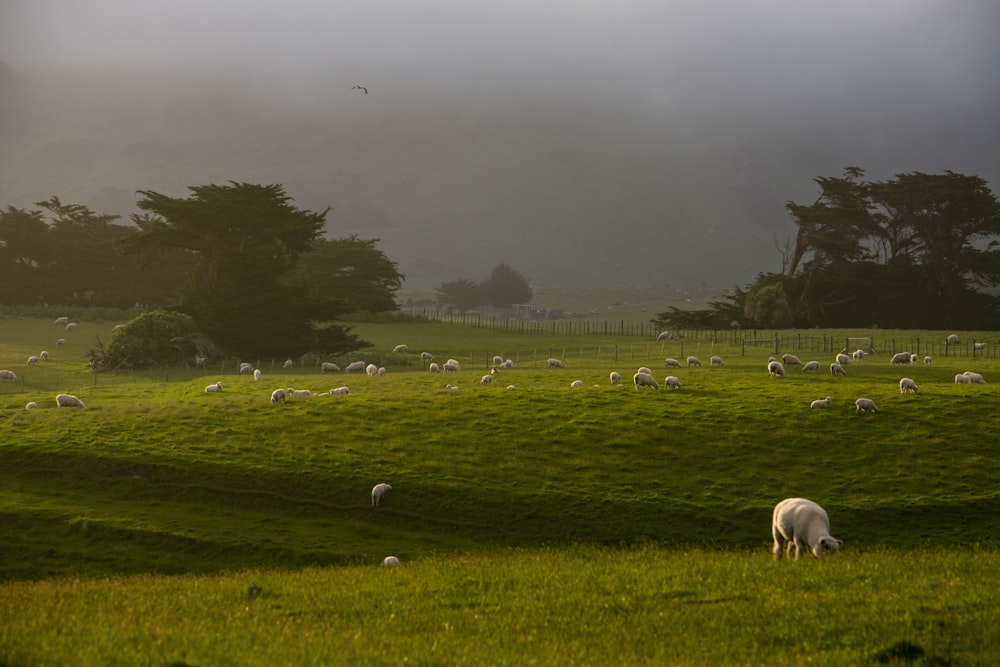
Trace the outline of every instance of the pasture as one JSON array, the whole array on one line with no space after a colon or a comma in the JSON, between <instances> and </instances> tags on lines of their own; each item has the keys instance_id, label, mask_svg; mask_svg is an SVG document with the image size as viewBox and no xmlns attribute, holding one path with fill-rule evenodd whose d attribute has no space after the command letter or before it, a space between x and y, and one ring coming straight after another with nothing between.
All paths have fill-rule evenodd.
<instances>
[{"instance_id":1,"label":"pasture","mask_svg":"<svg viewBox=\"0 0 1000 667\"><path fill-rule=\"evenodd\" d=\"M265 371L261 382L235 374L235 364L94 376L85 367L86 348L110 333L111 321L81 322L58 350L51 319L0 319L0 366L19 373L18 383L0 383L0 660L9 664L223 664L326 663L339 654L354 663L597 664L626 659L648 664L774 664L887 662L919 651L924 664L988 664L1000 649L985 623L1000 613L996 541L1000 524L1000 468L995 445L998 361L986 356L936 358L932 365L890 366L886 356L869 357L835 378L826 370L833 355L793 351L824 366L816 376L789 366L787 378L770 380L765 369L768 351L693 341L654 342L616 337L525 337L438 323L357 324L357 332L376 346L352 356L387 366L385 377L321 373L303 359L287 371L271 360L251 360ZM792 495L813 498L827 509L843 550L829 559L774 563L770 555L770 513L776 501ZM629 378L640 364L665 378L664 357L677 355L697 349L704 366L670 370L685 386L674 392L632 389ZM274 387L306 388L318 393L349 385L349 396L312 396L273 406L267 399ZM463 362L458 374L428 374L418 358L422 350ZM480 386L493 353L515 360L515 368ZM76 393L88 406L81 410L54 408L55 392ZM857 417L852 403L861 395L875 400L881 413ZM379 481L394 486L379 508L372 509L368 492ZM981 371L990 385L955 385L954 374ZM920 393L901 395L897 380L914 377ZM24 360L45 347L50 360L27 369ZM549 354L566 358L566 370L545 368ZM390 553L404 564L388 571L377 564ZM808 402L828 395L834 407L810 410ZM708 367L710 353L723 355L725 367ZM625 386L610 386L611 370L623 373ZM205 394L206 384L223 381L223 393ZM399 342L411 346L408 356L389 352Z\"/></svg>"}]
</instances>

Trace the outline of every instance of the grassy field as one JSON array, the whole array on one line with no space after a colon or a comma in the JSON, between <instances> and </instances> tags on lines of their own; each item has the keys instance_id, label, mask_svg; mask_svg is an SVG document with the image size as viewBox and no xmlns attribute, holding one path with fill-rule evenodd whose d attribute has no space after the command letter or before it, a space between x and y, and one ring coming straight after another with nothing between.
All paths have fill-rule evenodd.
<instances>
[{"instance_id":1,"label":"grassy field","mask_svg":"<svg viewBox=\"0 0 1000 667\"><path fill-rule=\"evenodd\" d=\"M991 626L1000 615L1000 499L995 385L955 386L954 373L977 369L990 381L1000 367L997 359L953 357L902 369L876 357L850 367L846 379L790 371L783 380L770 380L764 369L768 352L717 346L727 365L676 370L684 389L668 392L610 386L606 375L648 365L663 380L663 356L679 349L619 338L527 338L441 324L359 324L356 331L376 346L356 356L387 365L386 377L322 375L307 363L286 371L266 365L259 384L227 367L92 376L83 357L97 335L108 336L114 321L81 321L61 348L46 342L62 335L48 319L0 318L0 367L18 371L20 381L0 386L0 664L329 664L335 655L359 664L585 664L630 660L646 664L859 664L915 658L917 664L993 664L1000 648ZM796 494L824 504L844 549L829 560L774 564L769 555L771 507ZM446 376L426 373L415 354L395 358L388 350L405 341L412 351L459 358L465 369ZM275 387L307 388L317 393L348 385L350 396L317 396L272 406L267 397ZM480 386L491 353L516 359L516 368ZM77 394L88 406L83 410L54 409L56 390ZM370 507L369 490L383 480L394 485L381 508ZM870 397L882 408L876 416L855 416L853 400ZM916 379L920 393L901 396L897 383L903 373ZM30 369L22 361L46 346L52 358ZM543 362L552 352L567 359L567 370L547 370ZM377 566L386 554L399 556L404 565L391 571ZM810 410L809 400L833 396L833 409ZM205 394L204 386L222 379L222 394Z\"/></svg>"}]
</instances>

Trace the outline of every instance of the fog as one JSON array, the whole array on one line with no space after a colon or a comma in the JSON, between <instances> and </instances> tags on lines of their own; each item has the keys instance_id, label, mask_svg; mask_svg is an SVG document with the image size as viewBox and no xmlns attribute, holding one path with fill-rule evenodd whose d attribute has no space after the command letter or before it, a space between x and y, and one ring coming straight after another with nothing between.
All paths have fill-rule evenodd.
<instances>
[{"instance_id":1,"label":"fog","mask_svg":"<svg viewBox=\"0 0 1000 667\"><path fill-rule=\"evenodd\" d=\"M140 189L186 197L188 186L234 181L281 183L299 207L328 212L328 233L374 238L407 276L406 288L421 289L459 278L485 279L495 264L508 262L538 286L708 283L728 286L781 267L775 243L795 232L784 202L814 200L816 176L838 176L846 166L859 166L874 180L906 171L955 171L985 177L995 192L1000 184L1000 4L990 0L853 0L837 3L718 0L714 2L454 1L391 2L123 0L5 0L0 6L0 206L28 207L53 195L128 219Z\"/></svg>"}]
</instances>

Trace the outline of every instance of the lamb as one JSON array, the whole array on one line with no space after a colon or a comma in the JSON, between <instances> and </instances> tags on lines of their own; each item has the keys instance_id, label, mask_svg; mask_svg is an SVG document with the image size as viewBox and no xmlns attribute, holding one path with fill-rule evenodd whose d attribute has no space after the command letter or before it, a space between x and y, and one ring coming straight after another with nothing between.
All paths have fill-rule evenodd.
<instances>
[{"instance_id":1,"label":"lamb","mask_svg":"<svg viewBox=\"0 0 1000 667\"><path fill-rule=\"evenodd\" d=\"M270 402L277 404L280 403L284 403L286 399L286 391L283 389L277 389L272 392L270 399Z\"/></svg>"},{"instance_id":2,"label":"lamb","mask_svg":"<svg viewBox=\"0 0 1000 667\"><path fill-rule=\"evenodd\" d=\"M322 362L320 366L321 373L332 372L341 373L341 368L336 363L330 362Z\"/></svg>"},{"instance_id":3,"label":"lamb","mask_svg":"<svg viewBox=\"0 0 1000 667\"><path fill-rule=\"evenodd\" d=\"M836 357L836 362L842 366L850 365L852 362L852 357L848 355L843 353L839 353Z\"/></svg>"},{"instance_id":4,"label":"lamb","mask_svg":"<svg viewBox=\"0 0 1000 667\"><path fill-rule=\"evenodd\" d=\"M349 389L346 385L341 387L335 388L330 390L330 395L349 395Z\"/></svg>"},{"instance_id":5,"label":"lamb","mask_svg":"<svg viewBox=\"0 0 1000 667\"><path fill-rule=\"evenodd\" d=\"M431 362L428 369L430 373L437 373L441 372L441 367L435 362Z\"/></svg>"},{"instance_id":6,"label":"lamb","mask_svg":"<svg viewBox=\"0 0 1000 667\"><path fill-rule=\"evenodd\" d=\"M971 384L986 384L984 377L980 374L975 372L967 371L962 374L968 377Z\"/></svg>"},{"instance_id":7,"label":"lamb","mask_svg":"<svg viewBox=\"0 0 1000 667\"><path fill-rule=\"evenodd\" d=\"M258 381L261 379L262 375L262 371L259 369L255 369L253 373L254 381Z\"/></svg>"},{"instance_id":8,"label":"lamb","mask_svg":"<svg viewBox=\"0 0 1000 667\"><path fill-rule=\"evenodd\" d=\"M785 371L784 367L781 362L775 360L769 362L767 366L768 371L771 378L779 378L785 376Z\"/></svg>"},{"instance_id":9,"label":"lamb","mask_svg":"<svg viewBox=\"0 0 1000 667\"><path fill-rule=\"evenodd\" d=\"M460 372L461 368L460 363L456 360L450 357L443 366L443 372Z\"/></svg>"},{"instance_id":10,"label":"lamb","mask_svg":"<svg viewBox=\"0 0 1000 667\"><path fill-rule=\"evenodd\" d=\"M373 377L378 374L378 367L373 364L368 364L365 368L365 372L368 376Z\"/></svg>"},{"instance_id":11,"label":"lamb","mask_svg":"<svg viewBox=\"0 0 1000 667\"><path fill-rule=\"evenodd\" d=\"M946 339L946 345L955 345L959 344L959 337L955 334L950 334Z\"/></svg>"},{"instance_id":12,"label":"lamb","mask_svg":"<svg viewBox=\"0 0 1000 667\"><path fill-rule=\"evenodd\" d=\"M910 352L901 352L893 355L890 360L890 365L905 364L909 364L912 360L912 356Z\"/></svg>"},{"instance_id":13,"label":"lamb","mask_svg":"<svg viewBox=\"0 0 1000 667\"><path fill-rule=\"evenodd\" d=\"M814 360L810 361L803 365L802 372L820 372L820 363Z\"/></svg>"},{"instance_id":14,"label":"lamb","mask_svg":"<svg viewBox=\"0 0 1000 667\"><path fill-rule=\"evenodd\" d=\"M422 352L420 356L421 356L421 360L423 363L427 363L431 361L433 361L433 355L427 352Z\"/></svg>"},{"instance_id":15,"label":"lamb","mask_svg":"<svg viewBox=\"0 0 1000 667\"><path fill-rule=\"evenodd\" d=\"M724 364L723 359L719 356L710 356L710 366L723 366Z\"/></svg>"},{"instance_id":16,"label":"lamb","mask_svg":"<svg viewBox=\"0 0 1000 667\"><path fill-rule=\"evenodd\" d=\"M491 385L492 383L492 375L485 375L481 377L480 382L481 385Z\"/></svg>"},{"instance_id":17,"label":"lamb","mask_svg":"<svg viewBox=\"0 0 1000 667\"><path fill-rule=\"evenodd\" d=\"M452 385L450 383L446 385L445 389L451 391L458 390L457 386Z\"/></svg>"},{"instance_id":18,"label":"lamb","mask_svg":"<svg viewBox=\"0 0 1000 667\"><path fill-rule=\"evenodd\" d=\"M57 318L54 322L55 325L64 326L69 323L69 318L66 316L62 316Z\"/></svg>"},{"instance_id":19,"label":"lamb","mask_svg":"<svg viewBox=\"0 0 1000 667\"><path fill-rule=\"evenodd\" d=\"M399 566L400 562L398 557L394 556L386 556L383 560L381 564L385 567L394 567Z\"/></svg>"},{"instance_id":20,"label":"lamb","mask_svg":"<svg viewBox=\"0 0 1000 667\"><path fill-rule=\"evenodd\" d=\"M299 390L292 388L285 389L287 397L310 397L313 393L307 389L303 390Z\"/></svg>"},{"instance_id":21,"label":"lamb","mask_svg":"<svg viewBox=\"0 0 1000 667\"><path fill-rule=\"evenodd\" d=\"M842 376L846 376L846 371L840 363L832 362L830 366L831 375L836 376L840 375Z\"/></svg>"},{"instance_id":22,"label":"lamb","mask_svg":"<svg viewBox=\"0 0 1000 667\"><path fill-rule=\"evenodd\" d=\"M701 363L699 359L695 356L688 356L686 361L689 368L693 366L701 367Z\"/></svg>"},{"instance_id":23,"label":"lamb","mask_svg":"<svg viewBox=\"0 0 1000 667\"><path fill-rule=\"evenodd\" d=\"M917 385L913 379L904 377L900 379L899 384L900 390L902 394L911 393L916 393L919 391Z\"/></svg>"},{"instance_id":24,"label":"lamb","mask_svg":"<svg viewBox=\"0 0 1000 667\"><path fill-rule=\"evenodd\" d=\"M239 367L239 374L243 375L245 374L247 375L252 374L253 370L252 364L246 362L242 362Z\"/></svg>"},{"instance_id":25,"label":"lamb","mask_svg":"<svg viewBox=\"0 0 1000 667\"><path fill-rule=\"evenodd\" d=\"M223 391L223 385L221 381L205 386L205 393L217 393Z\"/></svg>"},{"instance_id":26,"label":"lamb","mask_svg":"<svg viewBox=\"0 0 1000 667\"><path fill-rule=\"evenodd\" d=\"M786 353L782 355L782 361L784 365L801 365L802 363L798 357L794 355Z\"/></svg>"},{"instance_id":27,"label":"lamb","mask_svg":"<svg viewBox=\"0 0 1000 667\"><path fill-rule=\"evenodd\" d=\"M366 367L366 363L362 360L349 363L344 370L348 373L357 372L361 372L365 371Z\"/></svg>"},{"instance_id":28,"label":"lamb","mask_svg":"<svg viewBox=\"0 0 1000 667\"><path fill-rule=\"evenodd\" d=\"M565 369L566 367L565 363L561 360L554 358L549 358L547 362L548 366L550 369L554 368Z\"/></svg>"},{"instance_id":29,"label":"lamb","mask_svg":"<svg viewBox=\"0 0 1000 667\"><path fill-rule=\"evenodd\" d=\"M401 344L394 347L392 351L398 354L404 354L408 353L408 345L404 344Z\"/></svg>"},{"instance_id":30,"label":"lamb","mask_svg":"<svg viewBox=\"0 0 1000 667\"><path fill-rule=\"evenodd\" d=\"M29 356L27 360L26 365L31 366L36 365L40 359L36 356L32 355L33 356Z\"/></svg>"},{"instance_id":31,"label":"lamb","mask_svg":"<svg viewBox=\"0 0 1000 667\"><path fill-rule=\"evenodd\" d=\"M673 358L667 358L665 361L665 367L670 368L680 368L681 366L680 362Z\"/></svg>"},{"instance_id":32,"label":"lamb","mask_svg":"<svg viewBox=\"0 0 1000 667\"><path fill-rule=\"evenodd\" d=\"M12 371L4 369L5 370L0 370L0 380L13 382L17 380L17 375Z\"/></svg>"},{"instance_id":33,"label":"lamb","mask_svg":"<svg viewBox=\"0 0 1000 667\"><path fill-rule=\"evenodd\" d=\"M772 518L772 535L774 542L772 552L775 560L780 559L783 550L788 558L794 548L794 559L799 559L805 547L809 548L816 558L821 558L824 554L836 551L843 542L830 536L829 519L827 512L815 502L802 498L788 498L779 502L774 508Z\"/></svg>"},{"instance_id":34,"label":"lamb","mask_svg":"<svg viewBox=\"0 0 1000 667\"><path fill-rule=\"evenodd\" d=\"M873 401L867 398L858 398L855 402L857 416L866 413L878 414L879 410Z\"/></svg>"},{"instance_id":35,"label":"lamb","mask_svg":"<svg viewBox=\"0 0 1000 667\"><path fill-rule=\"evenodd\" d=\"M77 396L66 394L58 394L56 397L57 408L68 407L81 408L85 407L83 402Z\"/></svg>"},{"instance_id":36,"label":"lamb","mask_svg":"<svg viewBox=\"0 0 1000 667\"><path fill-rule=\"evenodd\" d=\"M391 485L384 483L379 483L372 488L371 497L372 507L378 507L386 493L392 489Z\"/></svg>"},{"instance_id":37,"label":"lamb","mask_svg":"<svg viewBox=\"0 0 1000 667\"><path fill-rule=\"evenodd\" d=\"M570 384L571 388L580 388L584 386L584 385L583 381L579 380L575 380Z\"/></svg>"},{"instance_id":38,"label":"lamb","mask_svg":"<svg viewBox=\"0 0 1000 667\"><path fill-rule=\"evenodd\" d=\"M829 396L823 399L813 400L810 404L810 408L827 408L832 407L832 398Z\"/></svg>"},{"instance_id":39,"label":"lamb","mask_svg":"<svg viewBox=\"0 0 1000 667\"><path fill-rule=\"evenodd\" d=\"M665 389L669 387L670 390L675 390L679 389L683 386L679 380L676 376L667 376L664 380L663 384Z\"/></svg>"},{"instance_id":40,"label":"lamb","mask_svg":"<svg viewBox=\"0 0 1000 667\"><path fill-rule=\"evenodd\" d=\"M659 389L659 385L652 375L644 373L636 373L633 377L633 381L634 385L637 390L643 387L651 387L654 389Z\"/></svg>"},{"instance_id":41,"label":"lamb","mask_svg":"<svg viewBox=\"0 0 1000 667\"><path fill-rule=\"evenodd\" d=\"M620 373L616 372L611 372L609 376L610 378L610 383L613 385L619 385L621 381L621 377Z\"/></svg>"}]
</instances>

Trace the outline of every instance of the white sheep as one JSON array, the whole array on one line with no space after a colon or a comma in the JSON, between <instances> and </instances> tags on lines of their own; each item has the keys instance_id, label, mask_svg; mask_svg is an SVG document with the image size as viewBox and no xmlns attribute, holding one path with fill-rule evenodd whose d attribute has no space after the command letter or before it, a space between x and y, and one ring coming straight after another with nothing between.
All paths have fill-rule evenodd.
<instances>
[{"instance_id":1,"label":"white sheep","mask_svg":"<svg viewBox=\"0 0 1000 667\"><path fill-rule=\"evenodd\" d=\"M273 391L270 397L270 402L277 404L278 403L284 403L287 395L285 390L280 388Z\"/></svg>"},{"instance_id":2,"label":"white sheep","mask_svg":"<svg viewBox=\"0 0 1000 667\"><path fill-rule=\"evenodd\" d=\"M498 367L502 365L504 361L503 357L499 355L494 355L492 359L492 364L494 367Z\"/></svg>"},{"instance_id":3,"label":"white sheep","mask_svg":"<svg viewBox=\"0 0 1000 667\"><path fill-rule=\"evenodd\" d=\"M380 366L377 370L377 375L381 377L381 376L385 376L387 372L387 370L384 366Z\"/></svg>"},{"instance_id":4,"label":"white sheep","mask_svg":"<svg viewBox=\"0 0 1000 667\"><path fill-rule=\"evenodd\" d=\"M955 345L959 344L959 337L955 334L950 334L946 339L946 345Z\"/></svg>"},{"instance_id":5,"label":"white sheep","mask_svg":"<svg viewBox=\"0 0 1000 667\"><path fill-rule=\"evenodd\" d=\"M836 356L836 362L842 366L850 365L853 361L852 357L846 354L842 353L838 353Z\"/></svg>"},{"instance_id":6,"label":"white sheep","mask_svg":"<svg viewBox=\"0 0 1000 667\"><path fill-rule=\"evenodd\" d=\"M37 364L39 360L38 356L31 355L27 359L26 365L31 366L35 365Z\"/></svg>"},{"instance_id":7,"label":"white sheep","mask_svg":"<svg viewBox=\"0 0 1000 667\"><path fill-rule=\"evenodd\" d=\"M440 365L435 362L431 362L428 369L430 373L440 373L441 369Z\"/></svg>"},{"instance_id":8,"label":"white sheep","mask_svg":"<svg viewBox=\"0 0 1000 667\"><path fill-rule=\"evenodd\" d=\"M420 356L421 356L421 360L424 364L428 362L433 361L434 358L432 354L427 352L422 352Z\"/></svg>"},{"instance_id":9,"label":"white sheep","mask_svg":"<svg viewBox=\"0 0 1000 667\"><path fill-rule=\"evenodd\" d=\"M84 408L84 403L79 398L73 395L65 394L58 394L56 397L57 408L67 407Z\"/></svg>"},{"instance_id":10,"label":"white sheep","mask_svg":"<svg viewBox=\"0 0 1000 667\"><path fill-rule=\"evenodd\" d=\"M287 370L292 368L293 366L293 360L289 358L283 363L283 369Z\"/></svg>"},{"instance_id":11,"label":"white sheep","mask_svg":"<svg viewBox=\"0 0 1000 667\"><path fill-rule=\"evenodd\" d=\"M408 353L408 345L404 344L401 344L394 347L392 351L398 354L404 354Z\"/></svg>"},{"instance_id":12,"label":"white sheep","mask_svg":"<svg viewBox=\"0 0 1000 667\"><path fill-rule=\"evenodd\" d=\"M307 389L299 390L292 388L285 389L287 397L308 397L312 396L312 392Z\"/></svg>"},{"instance_id":13,"label":"white sheep","mask_svg":"<svg viewBox=\"0 0 1000 667\"><path fill-rule=\"evenodd\" d=\"M894 354L890 360L890 365L906 364L910 364L912 361L912 357L911 353L907 351Z\"/></svg>"},{"instance_id":14,"label":"white sheep","mask_svg":"<svg viewBox=\"0 0 1000 667\"><path fill-rule=\"evenodd\" d=\"M373 377L378 374L378 367L373 364L368 364L365 368L365 372L368 376Z\"/></svg>"},{"instance_id":15,"label":"white sheep","mask_svg":"<svg viewBox=\"0 0 1000 667\"><path fill-rule=\"evenodd\" d=\"M815 502L802 498L788 498L776 504L772 516L772 535L774 542L772 551L774 559L780 559L782 552L788 557L794 548L794 559L799 559L806 547L818 558L839 548L843 542L830 536L830 527L828 513Z\"/></svg>"},{"instance_id":16,"label":"white sheep","mask_svg":"<svg viewBox=\"0 0 1000 667\"><path fill-rule=\"evenodd\" d=\"M492 383L492 375L485 375L481 377L480 382L481 385L491 385Z\"/></svg>"},{"instance_id":17,"label":"white sheep","mask_svg":"<svg viewBox=\"0 0 1000 667\"><path fill-rule=\"evenodd\" d=\"M553 369L551 368L565 369L566 367L565 363L562 360L554 358L549 358L547 362L548 368Z\"/></svg>"},{"instance_id":18,"label":"white sheep","mask_svg":"<svg viewBox=\"0 0 1000 667\"><path fill-rule=\"evenodd\" d=\"M516 389L516 386L512 384L506 387L506 389Z\"/></svg>"},{"instance_id":19,"label":"white sheep","mask_svg":"<svg viewBox=\"0 0 1000 667\"><path fill-rule=\"evenodd\" d=\"M621 376L619 372L614 371L609 374L610 382L613 385L619 385L621 381Z\"/></svg>"},{"instance_id":20,"label":"white sheep","mask_svg":"<svg viewBox=\"0 0 1000 667\"><path fill-rule=\"evenodd\" d=\"M506 359L500 366L501 369L506 370L510 370L514 368L514 362L510 359Z\"/></svg>"},{"instance_id":21,"label":"white sheep","mask_svg":"<svg viewBox=\"0 0 1000 667\"><path fill-rule=\"evenodd\" d=\"M5 381L17 381L17 375L12 371L5 369L0 370L0 380Z\"/></svg>"},{"instance_id":22,"label":"white sheep","mask_svg":"<svg viewBox=\"0 0 1000 667\"><path fill-rule=\"evenodd\" d=\"M460 372L461 368L459 361L452 358L449 358L445 363L442 368L444 372Z\"/></svg>"},{"instance_id":23,"label":"white sheep","mask_svg":"<svg viewBox=\"0 0 1000 667\"><path fill-rule=\"evenodd\" d=\"M802 363L800 359L797 356L787 353L782 355L782 361L784 365L801 365Z\"/></svg>"},{"instance_id":24,"label":"white sheep","mask_svg":"<svg viewBox=\"0 0 1000 667\"><path fill-rule=\"evenodd\" d=\"M785 371L784 367L782 363L776 360L768 362L767 369L771 378L779 378L785 376Z\"/></svg>"},{"instance_id":25,"label":"white sheep","mask_svg":"<svg viewBox=\"0 0 1000 667\"><path fill-rule=\"evenodd\" d=\"M572 382L571 381L570 387L573 388L580 388L584 386L584 384L582 380L576 380Z\"/></svg>"},{"instance_id":26,"label":"white sheep","mask_svg":"<svg viewBox=\"0 0 1000 667\"><path fill-rule=\"evenodd\" d=\"M954 380L956 384L972 384L972 380L969 376L964 373L960 373L955 376Z\"/></svg>"},{"instance_id":27,"label":"white sheep","mask_svg":"<svg viewBox=\"0 0 1000 667\"><path fill-rule=\"evenodd\" d=\"M686 362L687 360L687 366L690 367L695 366L700 367L701 363L697 356L688 356Z\"/></svg>"},{"instance_id":28,"label":"white sheep","mask_svg":"<svg viewBox=\"0 0 1000 667\"><path fill-rule=\"evenodd\" d=\"M985 350L987 344L983 342L974 342L973 345L973 350L976 351L980 351Z\"/></svg>"},{"instance_id":29,"label":"white sheep","mask_svg":"<svg viewBox=\"0 0 1000 667\"><path fill-rule=\"evenodd\" d=\"M815 360L812 360L803 365L802 372L819 372L821 367L819 362Z\"/></svg>"},{"instance_id":30,"label":"white sheep","mask_svg":"<svg viewBox=\"0 0 1000 667\"><path fill-rule=\"evenodd\" d=\"M923 359L923 363L926 365L931 365L933 361L932 357L930 356L925 356Z\"/></svg>"},{"instance_id":31,"label":"white sheep","mask_svg":"<svg viewBox=\"0 0 1000 667\"><path fill-rule=\"evenodd\" d=\"M76 328L78 325L74 322L70 322L65 325L65 330L70 330Z\"/></svg>"},{"instance_id":32,"label":"white sheep","mask_svg":"<svg viewBox=\"0 0 1000 667\"><path fill-rule=\"evenodd\" d=\"M836 376L846 376L846 371L840 363L832 362L830 366L831 375Z\"/></svg>"},{"instance_id":33,"label":"white sheep","mask_svg":"<svg viewBox=\"0 0 1000 667\"><path fill-rule=\"evenodd\" d=\"M663 383L664 389L676 390L681 388L683 386L677 377L672 375L666 377Z\"/></svg>"},{"instance_id":34,"label":"white sheep","mask_svg":"<svg viewBox=\"0 0 1000 667\"><path fill-rule=\"evenodd\" d=\"M359 372L364 372L366 368L366 361L361 360L350 363L345 368L346 373Z\"/></svg>"},{"instance_id":35,"label":"white sheep","mask_svg":"<svg viewBox=\"0 0 1000 667\"><path fill-rule=\"evenodd\" d=\"M445 389L451 391L459 390L457 386L452 385L449 383L448 385L447 383Z\"/></svg>"},{"instance_id":36,"label":"white sheep","mask_svg":"<svg viewBox=\"0 0 1000 667\"><path fill-rule=\"evenodd\" d=\"M69 323L69 318L66 316L62 316L55 319L54 324L57 325L64 326Z\"/></svg>"},{"instance_id":37,"label":"white sheep","mask_svg":"<svg viewBox=\"0 0 1000 667\"><path fill-rule=\"evenodd\" d=\"M349 395L349 389L346 385L341 387L338 387L330 390L330 395Z\"/></svg>"},{"instance_id":38,"label":"white sheep","mask_svg":"<svg viewBox=\"0 0 1000 667\"><path fill-rule=\"evenodd\" d=\"M206 393L217 393L223 391L223 385L221 381L208 385L204 388Z\"/></svg>"},{"instance_id":39,"label":"white sheep","mask_svg":"<svg viewBox=\"0 0 1000 667\"><path fill-rule=\"evenodd\" d=\"M258 381L261 379L262 375L262 371L259 369L255 369L253 373L253 375L254 381Z\"/></svg>"},{"instance_id":40,"label":"white sheep","mask_svg":"<svg viewBox=\"0 0 1000 667\"><path fill-rule=\"evenodd\" d=\"M39 355L39 359L44 361L49 359L49 352L42 350Z\"/></svg>"},{"instance_id":41,"label":"white sheep","mask_svg":"<svg viewBox=\"0 0 1000 667\"><path fill-rule=\"evenodd\" d=\"M665 358L665 367L670 368L680 368L681 366L680 362L676 359L672 358Z\"/></svg>"},{"instance_id":42,"label":"white sheep","mask_svg":"<svg viewBox=\"0 0 1000 667\"><path fill-rule=\"evenodd\" d=\"M657 335L656 340L656 341L660 341L667 340L671 338L671 333L668 331L662 331Z\"/></svg>"},{"instance_id":43,"label":"white sheep","mask_svg":"<svg viewBox=\"0 0 1000 667\"><path fill-rule=\"evenodd\" d=\"M865 398L858 398L855 402L857 415L861 415L865 413L877 414L879 410L875 403L871 399Z\"/></svg>"},{"instance_id":44,"label":"white sheep","mask_svg":"<svg viewBox=\"0 0 1000 667\"><path fill-rule=\"evenodd\" d=\"M382 561L381 565L385 567L396 567L400 565L400 561L398 557L394 556L386 556Z\"/></svg>"},{"instance_id":45,"label":"white sheep","mask_svg":"<svg viewBox=\"0 0 1000 667\"><path fill-rule=\"evenodd\" d=\"M56 345L57 347L61 347L65 345L66 341L64 338L60 338L56 340Z\"/></svg>"},{"instance_id":46,"label":"white sheep","mask_svg":"<svg viewBox=\"0 0 1000 667\"><path fill-rule=\"evenodd\" d=\"M193 359L194 364L198 367L203 368L203 369L207 367L208 358L202 355L195 355Z\"/></svg>"},{"instance_id":47,"label":"white sheep","mask_svg":"<svg viewBox=\"0 0 1000 667\"><path fill-rule=\"evenodd\" d=\"M654 389L659 389L659 384L652 375L644 373L636 373L633 377L633 381L634 385L637 390L643 387L651 387Z\"/></svg>"},{"instance_id":48,"label":"white sheep","mask_svg":"<svg viewBox=\"0 0 1000 667\"><path fill-rule=\"evenodd\" d=\"M330 372L341 373L341 368L336 363L330 362L322 362L320 365L320 369L322 373Z\"/></svg>"},{"instance_id":49,"label":"white sheep","mask_svg":"<svg viewBox=\"0 0 1000 667\"><path fill-rule=\"evenodd\" d=\"M639 367L636 372L639 373L644 373L649 375L653 375L652 371L648 367L642 366L644 367Z\"/></svg>"},{"instance_id":50,"label":"white sheep","mask_svg":"<svg viewBox=\"0 0 1000 667\"><path fill-rule=\"evenodd\" d=\"M910 378L905 377L900 379L899 384L900 390L902 394L911 393L918 393L919 390L914 380Z\"/></svg>"},{"instance_id":51,"label":"white sheep","mask_svg":"<svg viewBox=\"0 0 1000 667\"><path fill-rule=\"evenodd\" d=\"M915 365L918 361L919 357L915 354L911 354L910 359L910 363Z\"/></svg>"},{"instance_id":52,"label":"white sheep","mask_svg":"<svg viewBox=\"0 0 1000 667\"><path fill-rule=\"evenodd\" d=\"M862 361L865 354L864 350L860 348L853 352L852 357L854 362L859 363Z\"/></svg>"},{"instance_id":53,"label":"white sheep","mask_svg":"<svg viewBox=\"0 0 1000 667\"><path fill-rule=\"evenodd\" d=\"M379 483L372 488L371 497L372 507L377 507L380 505L381 501L388 491L392 490L392 486L386 483Z\"/></svg>"},{"instance_id":54,"label":"white sheep","mask_svg":"<svg viewBox=\"0 0 1000 667\"><path fill-rule=\"evenodd\" d=\"M714 356L714 355L710 357L710 366L724 366L723 359L719 356Z\"/></svg>"},{"instance_id":55,"label":"white sheep","mask_svg":"<svg viewBox=\"0 0 1000 667\"><path fill-rule=\"evenodd\" d=\"M810 408L828 408L832 407L832 398L829 396L823 399L813 400L810 404Z\"/></svg>"},{"instance_id":56,"label":"white sheep","mask_svg":"<svg viewBox=\"0 0 1000 667\"><path fill-rule=\"evenodd\" d=\"M249 375L253 373L253 368L252 364L246 362L242 362L239 367L239 374L244 375Z\"/></svg>"},{"instance_id":57,"label":"white sheep","mask_svg":"<svg viewBox=\"0 0 1000 667\"><path fill-rule=\"evenodd\" d=\"M34 401L30 401L25 405L25 409L33 409L38 408L38 404Z\"/></svg>"},{"instance_id":58,"label":"white sheep","mask_svg":"<svg viewBox=\"0 0 1000 667\"><path fill-rule=\"evenodd\" d=\"M967 371L962 374L968 377L971 384L987 384L984 378L980 373L969 371Z\"/></svg>"}]
</instances>

